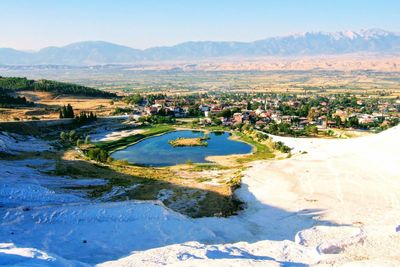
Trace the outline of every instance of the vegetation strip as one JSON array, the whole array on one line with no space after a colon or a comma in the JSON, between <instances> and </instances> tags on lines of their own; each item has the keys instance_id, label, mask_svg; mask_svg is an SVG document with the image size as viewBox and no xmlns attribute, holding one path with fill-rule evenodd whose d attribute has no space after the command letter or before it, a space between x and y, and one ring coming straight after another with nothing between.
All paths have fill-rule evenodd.
<instances>
[{"instance_id":1,"label":"vegetation strip","mask_svg":"<svg viewBox=\"0 0 400 267\"><path fill-rule=\"evenodd\" d=\"M174 147L181 147L190 146L188 147L197 146L208 146L208 142L206 140L210 139L208 135L204 135L203 137L191 138L178 138L174 140L170 140L168 143Z\"/></svg>"},{"instance_id":2,"label":"vegetation strip","mask_svg":"<svg viewBox=\"0 0 400 267\"><path fill-rule=\"evenodd\" d=\"M116 93L112 93L80 85L70 83L66 83L43 79L35 81L20 77L0 77L0 88L2 88L3 92L26 91L30 90L35 91L50 92L58 94L65 94L86 96L99 97L117 97Z\"/></svg>"},{"instance_id":3,"label":"vegetation strip","mask_svg":"<svg viewBox=\"0 0 400 267\"><path fill-rule=\"evenodd\" d=\"M117 150L119 150L125 148L130 145L134 144L137 142L149 137L166 133L175 130L175 128L169 125L159 125L155 126L152 126L148 128L144 128L149 130L142 133L137 134L120 138L120 139L112 141L100 142L96 144L97 147L105 150L111 153Z\"/></svg>"}]
</instances>

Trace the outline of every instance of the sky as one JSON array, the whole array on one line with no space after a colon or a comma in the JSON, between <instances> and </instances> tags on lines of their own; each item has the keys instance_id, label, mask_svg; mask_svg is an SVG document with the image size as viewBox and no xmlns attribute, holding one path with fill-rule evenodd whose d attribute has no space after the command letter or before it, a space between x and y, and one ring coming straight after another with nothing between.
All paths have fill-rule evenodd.
<instances>
[{"instance_id":1,"label":"sky","mask_svg":"<svg viewBox=\"0 0 400 267\"><path fill-rule=\"evenodd\" d=\"M78 41L100 40L116 43L140 49L157 46L172 45L187 41L252 41L271 37L311 31L342 31L378 28L390 31L400 32L400 0L395 0L0 0L0 47L9 47L22 50L35 50L49 46L61 46Z\"/></svg>"}]
</instances>

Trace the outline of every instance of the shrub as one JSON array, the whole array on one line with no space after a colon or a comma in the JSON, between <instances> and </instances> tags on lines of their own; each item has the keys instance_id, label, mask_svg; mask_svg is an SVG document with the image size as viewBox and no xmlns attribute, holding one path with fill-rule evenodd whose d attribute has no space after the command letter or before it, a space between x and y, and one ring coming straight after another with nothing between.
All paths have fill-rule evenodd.
<instances>
[{"instance_id":1,"label":"shrub","mask_svg":"<svg viewBox=\"0 0 400 267\"><path fill-rule=\"evenodd\" d=\"M268 135L265 134L260 132L257 132L256 136L259 141L261 141L265 140L269 138Z\"/></svg>"},{"instance_id":2,"label":"shrub","mask_svg":"<svg viewBox=\"0 0 400 267\"><path fill-rule=\"evenodd\" d=\"M93 160L104 163L110 161L110 156L109 158L108 152L100 148L96 148L98 147L94 148L89 148L86 153L87 156L92 160Z\"/></svg>"},{"instance_id":3,"label":"shrub","mask_svg":"<svg viewBox=\"0 0 400 267\"><path fill-rule=\"evenodd\" d=\"M84 142L80 139L79 138L76 142L76 144L78 147L82 145L83 143Z\"/></svg>"},{"instance_id":4,"label":"shrub","mask_svg":"<svg viewBox=\"0 0 400 267\"><path fill-rule=\"evenodd\" d=\"M291 150L291 148L287 146L282 142L280 141L278 141L274 143L274 148L278 150L283 153L289 153Z\"/></svg>"},{"instance_id":5,"label":"shrub","mask_svg":"<svg viewBox=\"0 0 400 267\"><path fill-rule=\"evenodd\" d=\"M72 130L68 132L61 132L59 137L61 142L63 146L81 146L84 142L83 140L85 139L85 142L86 142L87 137L84 136L76 132L75 130ZM86 145L87 144L89 143L85 143Z\"/></svg>"},{"instance_id":6,"label":"shrub","mask_svg":"<svg viewBox=\"0 0 400 267\"><path fill-rule=\"evenodd\" d=\"M327 132L326 130L326 134L329 136L333 136L335 132L333 130L329 129Z\"/></svg>"}]
</instances>

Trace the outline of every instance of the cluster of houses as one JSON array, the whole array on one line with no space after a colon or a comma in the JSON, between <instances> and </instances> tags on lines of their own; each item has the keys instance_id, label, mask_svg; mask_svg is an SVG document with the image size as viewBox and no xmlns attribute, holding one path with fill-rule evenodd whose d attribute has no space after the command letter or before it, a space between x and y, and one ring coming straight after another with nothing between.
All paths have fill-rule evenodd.
<instances>
[{"instance_id":1,"label":"cluster of houses","mask_svg":"<svg viewBox=\"0 0 400 267\"><path fill-rule=\"evenodd\" d=\"M393 103L383 102L379 104L379 108L370 114L360 112L360 109L349 107L344 108L339 106L332 109L327 101L322 101L315 107L311 107L307 116L286 115L279 109L283 104L294 109L299 108L304 102L298 99L282 100L278 98L252 98L251 100L227 101L231 104L224 103L216 98L208 99L198 99L195 104L191 104L183 102L184 106L177 103L182 104L182 99L176 100L172 98L159 99L155 100L153 104L149 105L136 107L134 115L137 118L141 116L156 115L170 115L179 118L190 117L190 109L196 109L199 116L199 124L220 124L228 126L237 124L248 123L255 124L256 127L266 127L270 122L281 123L290 123L292 128L302 129L307 125L314 125L320 128L336 127L338 123L338 117L341 121L345 121L351 117L356 117L359 124L367 124L372 123L378 120L383 121L393 117L393 114L399 114L397 111L400 104L398 100ZM358 100L357 105L363 105L363 100ZM252 107L258 107L252 110L249 106L250 102ZM231 112L224 113L227 109Z\"/></svg>"}]
</instances>

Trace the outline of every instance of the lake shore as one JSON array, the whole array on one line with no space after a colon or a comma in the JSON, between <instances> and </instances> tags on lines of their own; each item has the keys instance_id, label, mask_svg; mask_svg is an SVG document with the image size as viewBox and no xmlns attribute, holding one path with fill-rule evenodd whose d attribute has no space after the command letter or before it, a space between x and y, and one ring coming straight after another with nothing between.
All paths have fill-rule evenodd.
<instances>
[{"instance_id":1,"label":"lake shore","mask_svg":"<svg viewBox=\"0 0 400 267\"><path fill-rule=\"evenodd\" d=\"M0 188L0 198L7 205L2 208L3 220L0 228L1 234L9 240L7 244L0 244L1 251L12 253L16 248L27 253L45 251L59 259L87 262L87 255L94 255L90 263L106 266L137 266L145 262L149 266L169 265L174 266L234 265L247 266L313 265L330 266L396 266L400 264L400 205L399 197L400 187L400 160L398 156L400 127L399 126L376 135L353 139L333 140L272 137L277 141L282 141L293 148L293 156L287 159L268 161L263 160L251 163L251 167L245 171L241 187L234 192L247 205L238 215L225 218L212 217L193 219L174 212L167 208L159 201L124 201L108 202L90 201L77 197L70 193L57 193L44 187L49 180L54 185L60 181L60 177L53 177L39 172L50 162L33 160L15 161L0 161L0 179L5 186ZM45 142L19 139L18 143L9 136L3 136L4 151L17 151L29 148L32 143L45 150L49 147ZM63 245L65 241L59 236L68 236L71 241L67 251ZM28 174L35 179L27 179L23 176ZM194 255L183 259L180 255ZM22 205L31 205L27 208L21 209ZM149 241L145 243L137 242L144 239ZM75 178L69 182L77 183ZM110 239L110 233L116 238Z\"/></svg>"},{"instance_id":2,"label":"lake shore","mask_svg":"<svg viewBox=\"0 0 400 267\"><path fill-rule=\"evenodd\" d=\"M219 234L225 233L223 229L229 225L229 234L240 232L246 242L207 245L200 242L188 242L140 252L118 260L106 263L102 266L134 265L151 258L151 264L160 264L178 265L183 263L175 256L187 253L197 256L184 262L192 266L239 264L243 266L277 266L283 262L289 266L300 264L328 266L397 266L400 262L400 205L399 199L400 181L397 175L400 171L400 160L398 156L400 127L396 127L380 134L349 140L327 140L312 138L303 139L280 137L275 137L275 141L283 141L294 148L294 156L284 160L254 162L244 175L241 188L235 192L246 205L246 209L237 216L230 217L226 221L207 219L196 221L207 224L212 229L218 229ZM215 257L211 252L220 253L233 250L248 255L239 261L233 258ZM258 242L246 237L240 225L257 237ZM266 257L257 264L252 259ZM299 151L307 151L306 155Z\"/></svg>"},{"instance_id":3,"label":"lake shore","mask_svg":"<svg viewBox=\"0 0 400 267\"><path fill-rule=\"evenodd\" d=\"M192 164L197 163L202 164L207 163L206 157L214 155L224 155L229 156L235 154L242 154L247 155L255 149L249 144L245 142L239 142L230 138L230 133L226 132L203 134L199 131L187 130L174 130L155 136L153 134L151 139L143 139L135 144L124 149L111 154L112 157L119 160L126 160L132 164L147 166L164 167L188 163Z\"/></svg>"}]
</instances>

